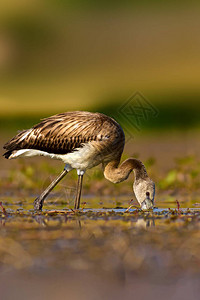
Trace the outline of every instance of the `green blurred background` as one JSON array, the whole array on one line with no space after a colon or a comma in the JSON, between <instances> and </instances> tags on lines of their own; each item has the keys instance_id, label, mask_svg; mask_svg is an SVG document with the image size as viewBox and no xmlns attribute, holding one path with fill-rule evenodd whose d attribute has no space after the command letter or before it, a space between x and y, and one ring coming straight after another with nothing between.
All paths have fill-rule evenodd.
<instances>
[{"instance_id":1,"label":"green blurred background","mask_svg":"<svg viewBox=\"0 0 200 300\"><path fill-rule=\"evenodd\" d=\"M143 130L182 130L198 128L200 124L200 90L199 86L200 64L200 30L199 5L198 1L175 1L161 2L156 0L146 1L102 1L34 0L24 1L8 0L0 2L0 128L2 133L30 127L40 119L59 112L71 110L79 110L100 111L115 117L120 122L119 109L134 92L141 92L159 112L155 118L151 118L142 124Z\"/></svg>"},{"instance_id":2,"label":"green blurred background","mask_svg":"<svg viewBox=\"0 0 200 300\"><path fill-rule=\"evenodd\" d=\"M177 208L177 203L183 208L200 208L200 202L200 20L199 16L200 2L196 0L185 1L171 0L166 1L150 0L131 1L61 0L0 0L0 193L0 199L9 215L0 215L0 275L1 295L5 294L5 287L14 299L36 299L36 295L50 299L70 295L72 300L75 291L80 299L113 299L107 292L110 288L116 292L114 299L122 299L120 290L124 286L123 296L130 299L144 291L143 298L154 299L159 293L171 299L198 299L200 282L192 282L191 274L199 275L199 220L197 215L164 215L151 218L141 215L111 215L103 217L87 215L81 224L77 215L74 221L67 213L61 229L60 224L61 215L37 216L32 213L33 201L49 184L63 168L63 163L45 158L7 160L2 157L4 144L19 130L29 128L46 116L70 110L85 110L102 112L116 118L125 130L127 141L122 159L129 157L138 157L144 162L150 177L156 182L156 197L155 205L161 208ZM101 168L97 167L86 172L84 179L81 207L91 208L114 207L128 208L131 203L138 205L132 191L133 175L121 184L115 185L104 178ZM51 211L73 207L77 178L75 169L56 187L43 208ZM151 109L147 116L130 101L132 95L140 95L141 104ZM143 220L152 221L152 231L145 230ZM95 274L102 270L102 286L98 285L99 281ZM144 272L151 285L145 284L144 278L138 276ZM114 281L115 276L120 277L120 281ZM17 271L10 273L14 265ZM36 274L36 278L30 276L32 272ZM170 289L170 281L175 289Z\"/></svg>"}]
</instances>

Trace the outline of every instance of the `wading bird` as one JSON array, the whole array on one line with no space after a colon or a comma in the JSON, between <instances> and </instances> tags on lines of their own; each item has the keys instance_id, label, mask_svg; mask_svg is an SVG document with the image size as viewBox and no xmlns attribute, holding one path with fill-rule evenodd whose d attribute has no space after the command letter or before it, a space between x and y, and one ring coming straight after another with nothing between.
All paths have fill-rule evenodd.
<instances>
[{"instance_id":1,"label":"wading bird","mask_svg":"<svg viewBox=\"0 0 200 300\"><path fill-rule=\"evenodd\" d=\"M155 189L155 185L148 175L144 165L140 160L133 158L129 158L120 164L121 156L124 148L125 140L124 132L119 124L113 119L100 113L95 113L80 111L75 111L58 114L42 120L40 123L27 130L23 130L4 145L4 149L8 150L4 153L5 158L12 159L20 157L46 156L52 158L62 160L65 164L64 170L60 174L34 202L34 206L35 210L42 210L44 200L50 192L65 175L73 169L77 169L78 179L74 208L79 210L83 176L86 170L98 165L102 164L105 178L114 183L118 183L126 180L131 172L134 172L135 178L133 188L136 197L142 209L146 209L153 208Z\"/></svg>"}]
</instances>

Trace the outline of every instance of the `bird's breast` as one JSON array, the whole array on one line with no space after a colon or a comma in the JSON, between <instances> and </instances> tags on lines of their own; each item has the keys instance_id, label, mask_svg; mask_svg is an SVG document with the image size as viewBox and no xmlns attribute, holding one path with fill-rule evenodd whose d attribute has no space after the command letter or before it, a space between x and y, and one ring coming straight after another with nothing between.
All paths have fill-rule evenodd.
<instances>
[{"instance_id":1,"label":"bird's breast","mask_svg":"<svg viewBox=\"0 0 200 300\"><path fill-rule=\"evenodd\" d=\"M73 152L61 155L59 155L60 158L64 163L69 165L74 169L84 170L89 169L101 163L102 162L102 158L98 151L93 144L94 143L88 143L86 144L85 144L80 148L75 149Z\"/></svg>"}]
</instances>

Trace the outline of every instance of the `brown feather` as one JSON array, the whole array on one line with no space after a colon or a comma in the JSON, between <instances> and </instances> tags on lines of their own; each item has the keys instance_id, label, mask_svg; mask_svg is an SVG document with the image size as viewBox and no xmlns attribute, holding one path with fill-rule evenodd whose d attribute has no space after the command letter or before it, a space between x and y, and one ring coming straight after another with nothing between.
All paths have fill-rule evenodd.
<instances>
[{"instance_id":1,"label":"brown feather","mask_svg":"<svg viewBox=\"0 0 200 300\"><path fill-rule=\"evenodd\" d=\"M32 129L22 131L3 146L10 153L15 150L26 149L35 149L56 154L66 154L71 152L78 148L82 147L84 143L95 142L97 150L107 152L111 154L115 147L120 157L123 150L124 144L124 134L122 129L118 123L111 118L102 114L78 111L73 112L69 112L58 114L42 120L39 124L35 125ZM24 138L23 138L25 134L27 136Z\"/></svg>"}]
</instances>

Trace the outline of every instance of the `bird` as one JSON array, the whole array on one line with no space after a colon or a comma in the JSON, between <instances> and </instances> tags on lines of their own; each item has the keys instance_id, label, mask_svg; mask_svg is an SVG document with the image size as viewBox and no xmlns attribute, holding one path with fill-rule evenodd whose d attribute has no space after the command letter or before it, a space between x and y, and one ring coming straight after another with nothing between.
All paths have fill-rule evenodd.
<instances>
[{"instance_id":1,"label":"bird","mask_svg":"<svg viewBox=\"0 0 200 300\"><path fill-rule=\"evenodd\" d=\"M42 210L44 201L48 195L52 190L65 175L73 169L77 170L78 180L74 205L74 209L79 209L83 181L83 177L86 171L102 163L103 172L106 179L114 183L119 183L127 179L133 170L134 176L133 190L142 210L152 209L154 204L155 190L155 185L148 175L145 166L139 159L133 158L129 158L120 163L125 143L125 134L120 124L112 118L99 112L75 111L69 111L51 116L41 120L42 121L29 129L20 132L3 146L6 151L3 155L8 159L14 159L20 157L44 156L63 161L65 165L62 171L51 183L44 191L41 195L34 200L34 208L37 212Z\"/></svg>"}]
</instances>

